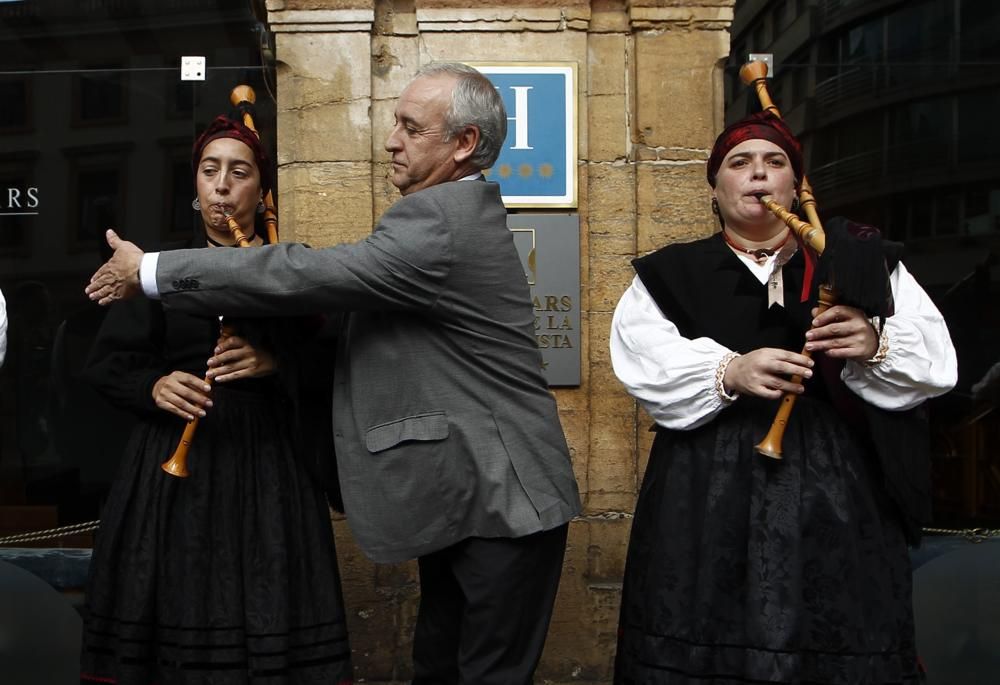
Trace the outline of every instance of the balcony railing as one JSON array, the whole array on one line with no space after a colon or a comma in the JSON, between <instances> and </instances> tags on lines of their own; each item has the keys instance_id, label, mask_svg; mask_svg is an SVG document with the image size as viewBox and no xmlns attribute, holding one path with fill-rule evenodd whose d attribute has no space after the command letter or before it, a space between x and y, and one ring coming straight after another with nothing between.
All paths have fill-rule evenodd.
<instances>
[{"instance_id":1,"label":"balcony railing","mask_svg":"<svg viewBox=\"0 0 1000 685\"><path fill-rule=\"evenodd\" d=\"M860 154L843 158L811 170L807 176L819 195L828 194L832 191L841 191L851 188L861 186L882 175L883 165L883 154L881 148Z\"/></svg>"},{"instance_id":2,"label":"balcony railing","mask_svg":"<svg viewBox=\"0 0 1000 685\"><path fill-rule=\"evenodd\" d=\"M902 63L844 65L841 72L817 84L815 90L816 103L821 109L828 109L836 105L841 107L866 99L874 99L912 92L915 86L925 85L932 88L937 84L953 84L958 77L965 79L981 78L983 70L976 65L963 65L957 62L947 62L926 60Z\"/></svg>"},{"instance_id":3,"label":"balcony railing","mask_svg":"<svg viewBox=\"0 0 1000 685\"><path fill-rule=\"evenodd\" d=\"M882 147L846 157L818 167L809 172L809 177L818 194L826 195L848 193L869 187L877 188L888 178L903 180L915 176L932 175L943 175L955 170L957 165L958 140L953 137L936 137L923 139L887 147Z\"/></svg>"}]
</instances>

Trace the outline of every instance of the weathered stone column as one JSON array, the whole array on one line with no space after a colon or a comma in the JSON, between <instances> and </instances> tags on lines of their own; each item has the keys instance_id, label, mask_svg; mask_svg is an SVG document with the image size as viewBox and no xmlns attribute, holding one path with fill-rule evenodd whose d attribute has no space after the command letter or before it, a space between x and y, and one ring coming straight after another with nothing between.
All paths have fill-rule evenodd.
<instances>
[{"instance_id":1,"label":"weathered stone column","mask_svg":"<svg viewBox=\"0 0 1000 685\"><path fill-rule=\"evenodd\" d=\"M634 142L638 162L636 248L640 256L670 242L687 241L706 236L718 228L710 209L705 167L712 143L722 127L724 112L722 68L729 53L728 28L732 21L734 0L703 0L699 2L678 2L674 0L632 0L629 14L636 42L636 89ZM638 463L637 477L641 480L653 435L642 428L652 422L641 412L637 427Z\"/></svg>"},{"instance_id":2,"label":"weathered stone column","mask_svg":"<svg viewBox=\"0 0 1000 685\"><path fill-rule=\"evenodd\" d=\"M284 236L320 246L361 238L398 195L388 180L388 156L382 146L392 124L396 98L419 67L433 60L571 62L578 64L579 183L582 385L555 391L585 506L583 514L572 523L559 597L537 679L555 683L609 683L613 661L621 582L631 516L650 441L650 421L620 387L611 369L607 345L613 308L634 275L629 260L668 242L699 237L715 230L704 173L709 147L722 122L722 66L728 53L728 29L734 0L529 0L478 2L467 0L267 0L270 25L277 35L280 208ZM359 553L342 519L335 526L357 676L369 682L400 682L410 677L410 644L418 597L415 563L376 567Z\"/></svg>"},{"instance_id":3,"label":"weathered stone column","mask_svg":"<svg viewBox=\"0 0 1000 685\"><path fill-rule=\"evenodd\" d=\"M276 42L278 93L277 134L280 196L279 203L283 239L326 245L359 239L372 229L371 71L370 45L374 11L374 0L323 3L268 0L268 20ZM317 9L325 5L331 9Z\"/></svg>"}]
</instances>

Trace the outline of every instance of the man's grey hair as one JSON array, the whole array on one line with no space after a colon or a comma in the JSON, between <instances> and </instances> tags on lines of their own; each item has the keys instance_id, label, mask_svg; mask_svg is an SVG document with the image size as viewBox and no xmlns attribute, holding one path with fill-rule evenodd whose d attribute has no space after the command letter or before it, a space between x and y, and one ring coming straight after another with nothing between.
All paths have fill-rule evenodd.
<instances>
[{"instance_id":1,"label":"man's grey hair","mask_svg":"<svg viewBox=\"0 0 1000 685\"><path fill-rule=\"evenodd\" d=\"M503 102L493 83L478 70L465 64L452 62L435 62L421 68L415 78L427 76L447 75L457 78L450 105L445 115L445 125L444 136L446 141L458 134L467 126L472 125L477 127L480 133L480 140L469 161L480 170L491 168L501 151L507 130L507 116Z\"/></svg>"}]
</instances>

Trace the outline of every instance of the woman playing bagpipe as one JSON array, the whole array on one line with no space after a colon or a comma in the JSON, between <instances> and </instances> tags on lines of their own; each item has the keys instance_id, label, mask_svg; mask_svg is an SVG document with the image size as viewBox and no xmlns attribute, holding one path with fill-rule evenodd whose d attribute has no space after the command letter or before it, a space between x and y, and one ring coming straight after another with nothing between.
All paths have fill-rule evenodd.
<instances>
[{"instance_id":1,"label":"woman playing bagpipe","mask_svg":"<svg viewBox=\"0 0 1000 685\"><path fill-rule=\"evenodd\" d=\"M899 259L899 246L880 239L876 230L842 221L827 222L826 249L818 260L782 220L762 205L761 196L794 210L803 177L802 147L781 119L765 111L727 127L715 141L706 172L722 230L708 238L664 248L634 262L637 275L617 306L612 323L611 352L615 374L655 421L656 435L635 511L624 583L615 674L615 683L768 683L881 684L917 681L908 543L919 534L919 521L926 512L926 435L919 404L950 389L956 380L956 356L942 317ZM754 447L768 431L782 393L797 399L775 459ZM840 295L839 304L817 308L818 283L832 282Z\"/></svg>"},{"instance_id":2,"label":"woman playing bagpipe","mask_svg":"<svg viewBox=\"0 0 1000 685\"><path fill-rule=\"evenodd\" d=\"M351 683L351 667L340 582L326 499L317 477L317 454L309 450L304 435L329 433L329 427L307 425L306 394L318 371L302 359L302 337L310 333L311 322L252 320L227 321L222 339L218 322L163 310L156 301L135 300L113 306L96 341L85 376L110 398L143 418L130 440L103 513L91 564L82 652L82 681L142 685ZM262 221L255 221L272 185L272 168L256 133L240 121L220 116L197 138L192 155L198 198L191 204L201 215L207 249L233 249L237 241L251 248L265 242ZM186 455L186 478L169 475L160 469L177 447L186 422L198 421Z\"/></svg>"}]
</instances>

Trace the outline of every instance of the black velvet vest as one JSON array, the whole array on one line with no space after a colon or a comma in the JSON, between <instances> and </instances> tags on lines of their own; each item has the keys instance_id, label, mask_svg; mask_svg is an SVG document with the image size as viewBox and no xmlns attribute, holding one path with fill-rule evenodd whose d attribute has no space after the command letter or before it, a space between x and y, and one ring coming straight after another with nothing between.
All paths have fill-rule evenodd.
<instances>
[{"instance_id":1,"label":"black velvet vest","mask_svg":"<svg viewBox=\"0 0 1000 685\"><path fill-rule=\"evenodd\" d=\"M736 352L745 353L765 346L801 351L816 300L817 284L813 282L808 302L800 302L805 263L800 250L783 266L784 307L767 307L767 284L761 284L718 234L690 243L670 245L632 262L637 274L665 317L674 323L685 338L708 337ZM884 479L886 492L901 514L909 540L919 541L920 527L930 520L930 469L928 424L922 407L897 413L879 409L857 397L839 381L843 362L815 355L817 373L805 384L808 395L829 400L860 435L871 443ZM891 272L899 261L899 246L886 242L886 262Z\"/></svg>"}]
</instances>

